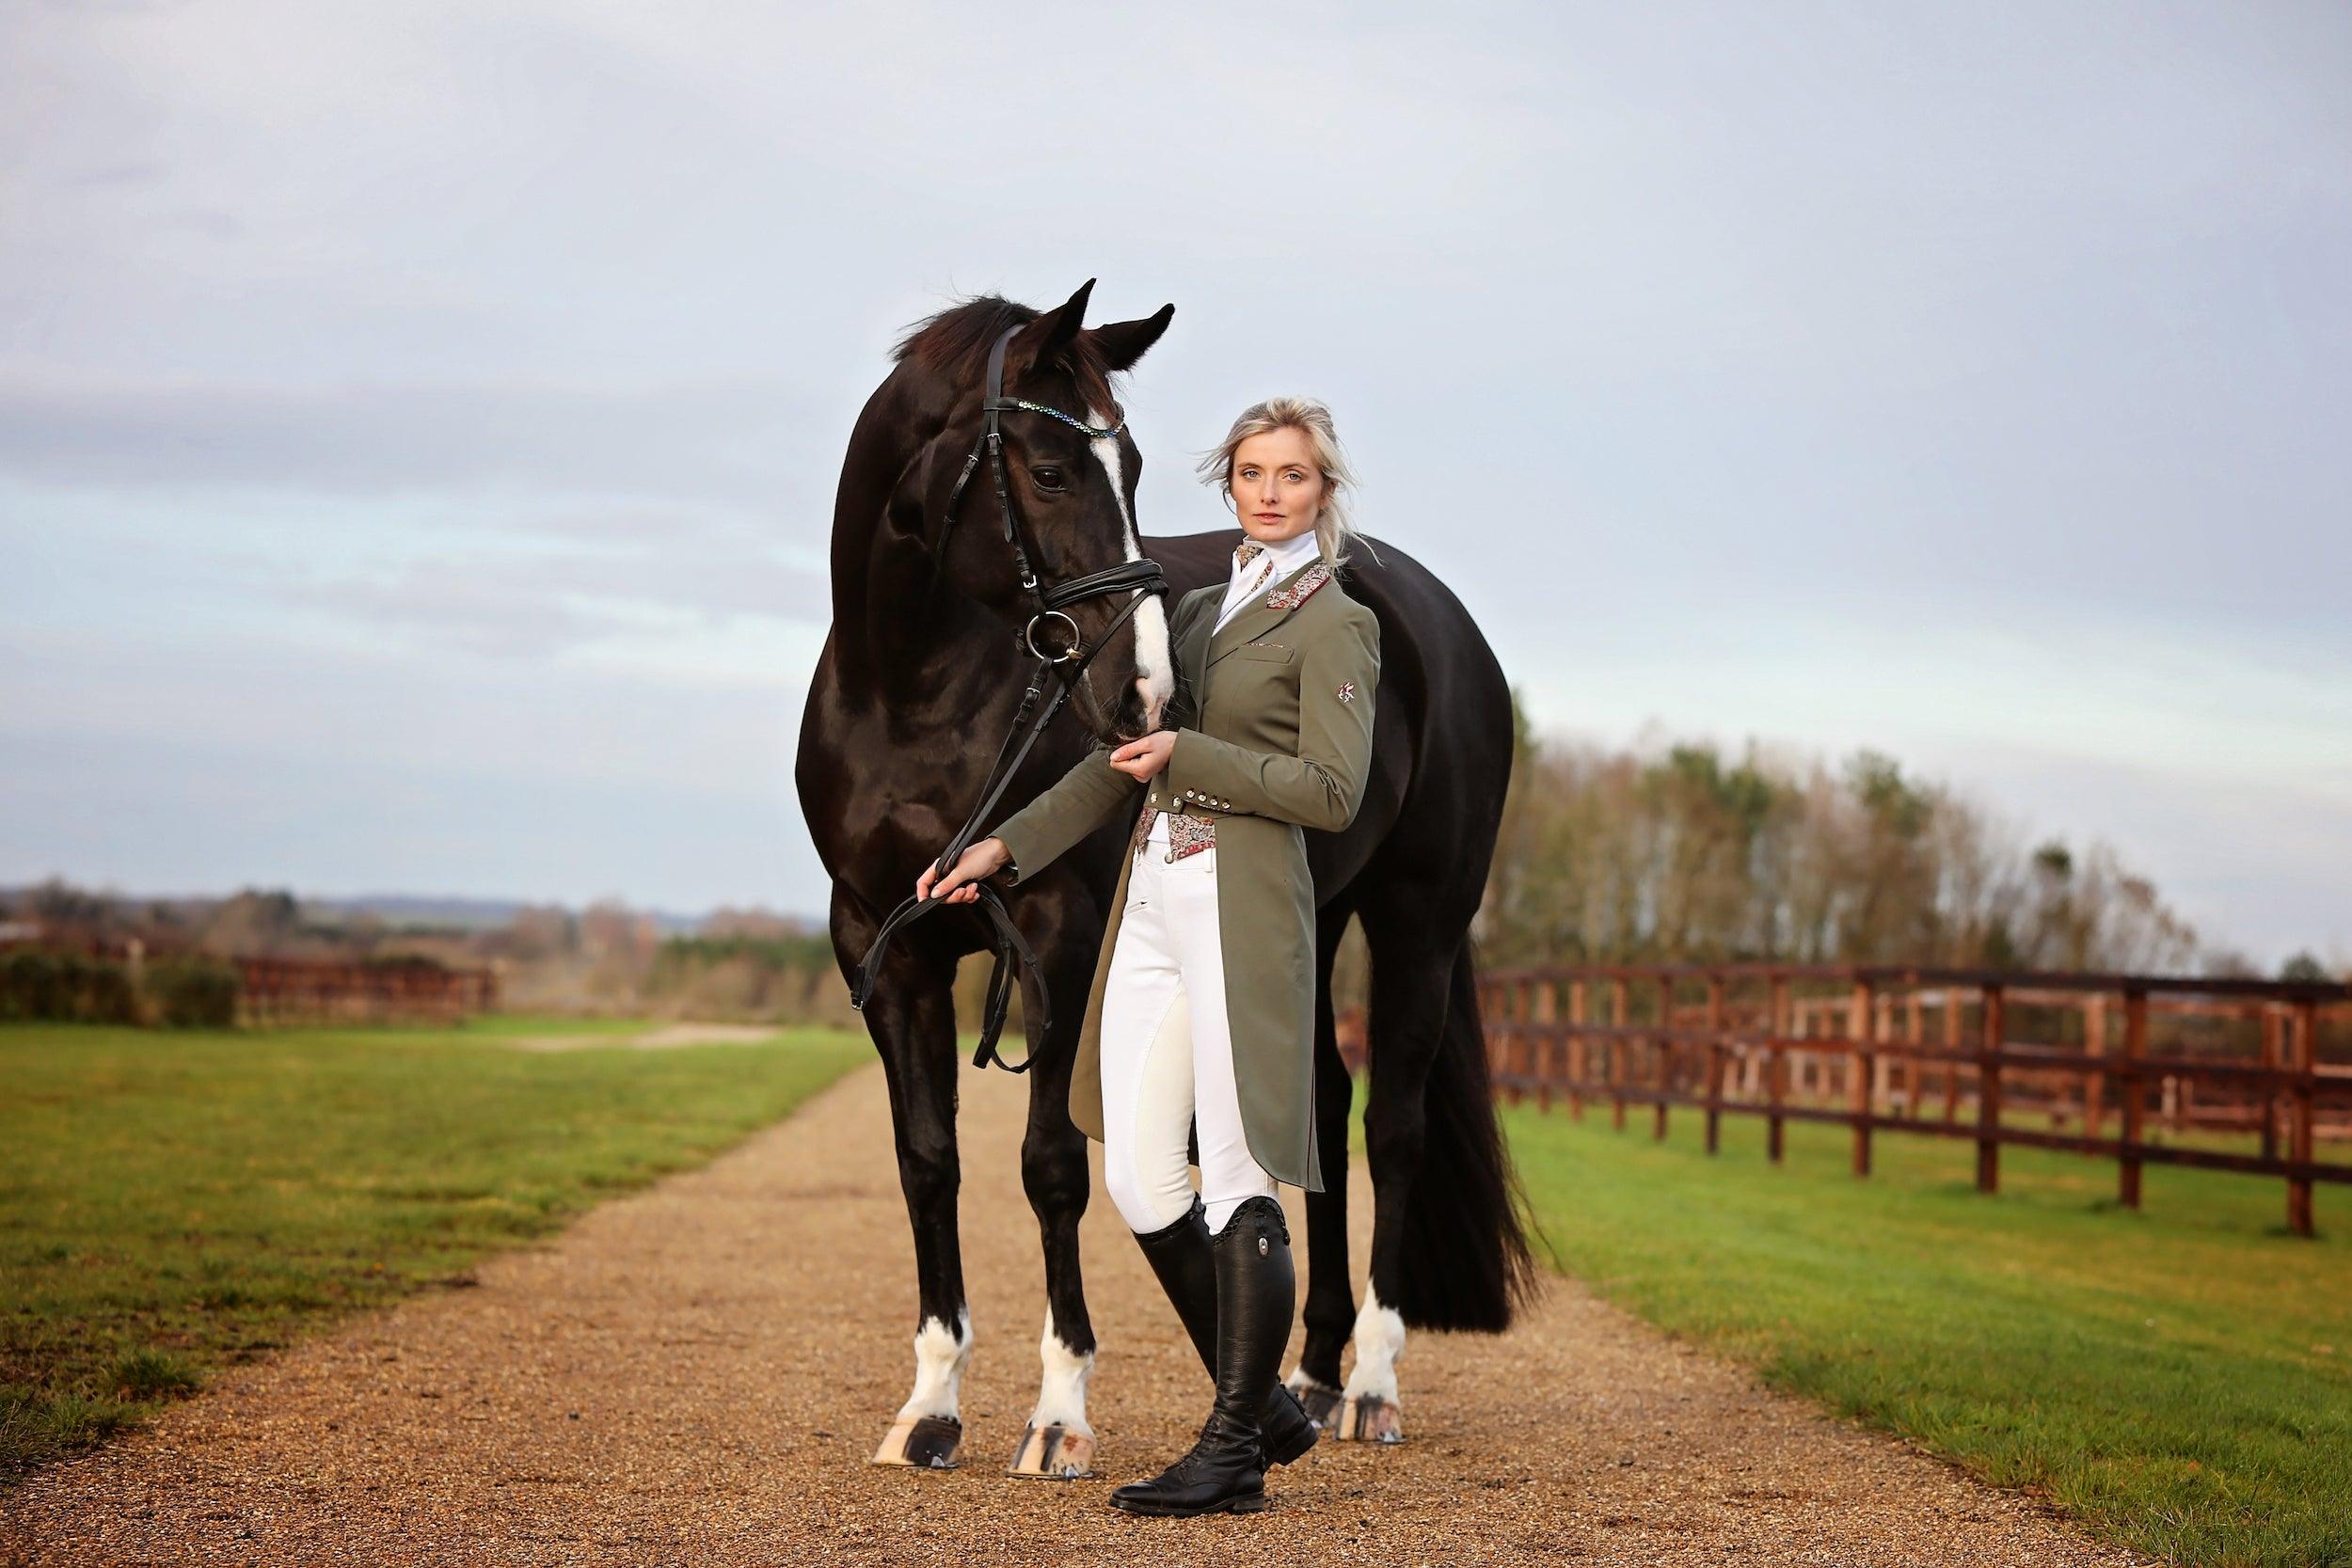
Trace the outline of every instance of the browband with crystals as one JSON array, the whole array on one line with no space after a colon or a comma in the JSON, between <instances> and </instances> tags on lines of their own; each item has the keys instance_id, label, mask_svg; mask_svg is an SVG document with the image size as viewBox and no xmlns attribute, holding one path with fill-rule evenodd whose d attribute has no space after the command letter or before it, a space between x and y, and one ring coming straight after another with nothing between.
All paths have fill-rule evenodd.
<instances>
[{"instance_id":1,"label":"browband with crystals","mask_svg":"<svg viewBox=\"0 0 2352 1568\"><path fill-rule=\"evenodd\" d=\"M1025 410L1047 415L1067 424L1093 439L1103 439L1114 436L1124 427L1124 419L1107 428L1093 427L1058 409L1017 398L997 399L999 406Z\"/></svg>"}]
</instances>

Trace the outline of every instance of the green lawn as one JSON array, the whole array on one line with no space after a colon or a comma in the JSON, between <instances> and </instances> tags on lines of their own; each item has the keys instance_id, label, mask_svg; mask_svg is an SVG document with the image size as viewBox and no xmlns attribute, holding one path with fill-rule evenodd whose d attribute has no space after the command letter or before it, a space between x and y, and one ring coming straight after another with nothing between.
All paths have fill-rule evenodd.
<instances>
[{"instance_id":1,"label":"green lawn","mask_svg":"<svg viewBox=\"0 0 2352 1568\"><path fill-rule=\"evenodd\" d=\"M491 1017L452 1031L372 1028L188 1033L63 1025L0 1025L0 1487L43 1460L84 1447L201 1386L210 1370L268 1351L358 1309L438 1282L460 1283L475 1259L552 1230L608 1196L707 1160L873 1055L864 1037L821 1030L783 1033L765 1044L524 1052L503 1042L523 1035L631 1035L647 1022Z\"/></svg>"},{"instance_id":2,"label":"green lawn","mask_svg":"<svg viewBox=\"0 0 2352 1568\"><path fill-rule=\"evenodd\" d=\"M1915 1135L1880 1135L1872 1178L1849 1175L1850 1134L1841 1128L1790 1123L1784 1167L1766 1162L1759 1118L1725 1117L1722 1155L1703 1153L1700 1115L1677 1108L1667 1142L1652 1142L1645 1107L1613 1133L1604 1106L1580 1123L1529 1104L1504 1111L1505 1124L1555 1264L1649 1321L1751 1364L1771 1383L1902 1433L1992 1482L2041 1492L2102 1533L2170 1563L2352 1565L2352 1188L2321 1186L2316 1242L2286 1233L2281 1180L2149 1166L2140 1213L2114 1205L2115 1165L2059 1153L2005 1148L1998 1197L1973 1190L1973 1145Z\"/></svg>"}]
</instances>

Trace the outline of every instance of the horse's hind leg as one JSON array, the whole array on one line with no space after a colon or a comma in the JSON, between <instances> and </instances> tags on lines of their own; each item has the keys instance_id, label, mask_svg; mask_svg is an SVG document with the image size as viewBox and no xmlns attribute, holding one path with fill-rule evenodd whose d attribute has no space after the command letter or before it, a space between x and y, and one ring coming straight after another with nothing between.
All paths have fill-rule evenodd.
<instances>
[{"instance_id":1,"label":"horse's hind leg","mask_svg":"<svg viewBox=\"0 0 2352 1568\"><path fill-rule=\"evenodd\" d=\"M1392 883L1369 894L1359 908L1371 958L1365 1150L1374 1186L1375 1217L1366 1293L1352 1326L1354 1357L1332 1425L1335 1438L1396 1442L1404 1438L1397 1364L1406 1343L1406 1324L1398 1305L1405 1300L1406 1219L1427 1134L1426 1093L1432 1064L1444 1035L1458 932L1446 941L1432 927L1437 901Z\"/></svg>"},{"instance_id":2,"label":"horse's hind leg","mask_svg":"<svg viewBox=\"0 0 2352 1568\"><path fill-rule=\"evenodd\" d=\"M960 1174L955 1118L956 1043L951 992L953 959L926 952L917 930L910 928L895 941L862 1014L882 1061L887 1085L898 1171L912 1226L918 1285L918 1325L914 1339L915 1369L913 1390L873 1456L872 1463L947 1469L956 1464L962 1432L959 1402L961 1382L974 1340L961 1274L957 1212ZM875 925L850 895L836 890L833 914L836 952L864 953Z\"/></svg>"},{"instance_id":3,"label":"horse's hind leg","mask_svg":"<svg viewBox=\"0 0 2352 1568\"><path fill-rule=\"evenodd\" d=\"M1087 1383L1094 1362L1095 1340L1085 1301L1077 1228L1089 1200L1090 1178L1085 1135L1072 1122L1067 1106L1076 1037L1091 971L1062 966L1048 971L1047 983L1054 985L1055 1037L1041 1044L1031 1069L1029 1111L1021 1156L1025 1189L1041 1228L1047 1300L1041 1343L1041 1377L1040 1394L1008 1473L1059 1479L1090 1476L1095 1438L1086 1414ZM1077 954L1090 963L1095 943L1067 940L1038 945L1049 965L1057 954Z\"/></svg>"},{"instance_id":4,"label":"horse's hind leg","mask_svg":"<svg viewBox=\"0 0 2352 1568\"><path fill-rule=\"evenodd\" d=\"M1352 1290L1348 1224L1348 1137L1354 1082L1339 1052L1329 988L1332 960L1352 910L1326 908L1319 921L1314 1089L1317 1147L1325 1192L1307 1194L1308 1279L1303 1312L1305 1334L1300 1359L1286 1382L1311 1419L1327 1428L1336 1419L1341 1406L1341 1359L1357 1317Z\"/></svg>"}]
</instances>

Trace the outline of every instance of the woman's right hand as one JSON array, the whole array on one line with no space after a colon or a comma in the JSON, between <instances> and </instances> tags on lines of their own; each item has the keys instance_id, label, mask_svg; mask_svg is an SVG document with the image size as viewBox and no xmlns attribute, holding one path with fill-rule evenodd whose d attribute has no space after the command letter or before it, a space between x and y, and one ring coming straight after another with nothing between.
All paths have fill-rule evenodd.
<instances>
[{"instance_id":1,"label":"woman's right hand","mask_svg":"<svg viewBox=\"0 0 2352 1568\"><path fill-rule=\"evenodd\" d=\"M968 903L977 901L978 881L1008 863L1010 855L1001 840L993 836L968 846L955 865L943 877L938 877L936 890L933 886L937 863L928 865L916 883L915 897L925 900L936 894L950 902Z\"/></svg>"}]
</instances>

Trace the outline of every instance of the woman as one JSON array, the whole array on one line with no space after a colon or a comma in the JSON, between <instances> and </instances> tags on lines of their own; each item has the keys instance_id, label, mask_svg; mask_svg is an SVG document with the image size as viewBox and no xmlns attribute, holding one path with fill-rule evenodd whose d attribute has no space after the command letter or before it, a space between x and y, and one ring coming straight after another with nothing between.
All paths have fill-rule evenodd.
<instances>
[{"instance_id":1,"label":"woman","mask_svg":"<svg viewBox=\"0 0 2352 1568\"><path fill-rule=\"evenodd\" d=\"M1095 751L936 879L940 896L972 902L977 879L1001 872L1004 886L1031 878L1123 807L1136 816L1081 1032L1069 1099L1073 1121L1104 1145L1105 1184L1216 1382L1215 1403L1195 1447L1153 1480L1117 1488L1112 1504L1134 1513L1184 1515L1264 1509L1263 1471L1311 1448L1316 1430L1277 1375L1295 1302L1295 1275L1277 1180L1321 1192L1312 1112L1316 911L1303 832L1342 831L1356 817L1369 773L1379 651L1378 620L1334 579L1351 534L1343 499L1355 484L1325 407L1308 399L1279 397L1248 409L1200 466L1204 482L1222 487L1245 532L1227 579L1184 595L1169 621L1179 687L1155 734ZM1187 1178L1187 1134L1196 1124L1202 1178L1197 1198ZM930 896L934 872L926 869L916 895Z\"/></svg>"}]
</instances>

